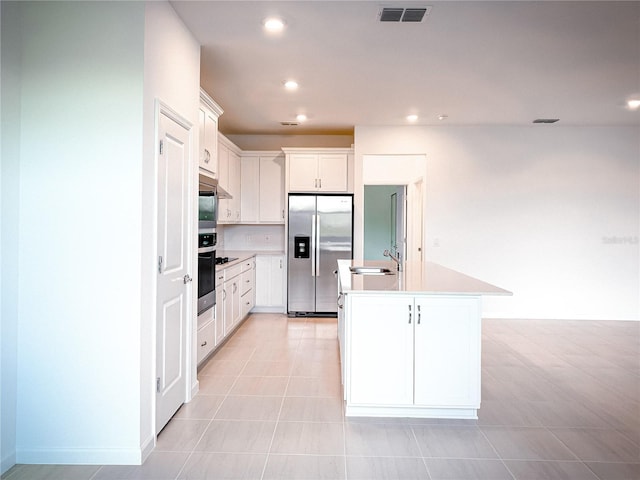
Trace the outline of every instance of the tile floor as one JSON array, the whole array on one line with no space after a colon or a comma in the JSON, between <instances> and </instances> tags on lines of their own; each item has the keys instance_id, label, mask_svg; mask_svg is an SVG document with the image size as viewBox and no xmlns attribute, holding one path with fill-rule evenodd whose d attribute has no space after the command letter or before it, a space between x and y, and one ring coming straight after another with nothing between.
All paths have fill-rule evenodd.
<instances>
[{"instance_id":1,"label":"tile floor","mask_svg":"<svg viewBox=\"0 0 640 480\"><path fill-rule=\"evenodd\" d=\"M343 417L335 319L291 319L279 314L253 314L199 373L200 391L193 401L183 406L159 436L157 447L143 466L51 466L17 465L2 477L8 480L58 480L289 479L574 480L640 480L640 322L484 320L483 329L483 380L482 403L478 420L353 419Z\"/></svg>"}]
</instances>

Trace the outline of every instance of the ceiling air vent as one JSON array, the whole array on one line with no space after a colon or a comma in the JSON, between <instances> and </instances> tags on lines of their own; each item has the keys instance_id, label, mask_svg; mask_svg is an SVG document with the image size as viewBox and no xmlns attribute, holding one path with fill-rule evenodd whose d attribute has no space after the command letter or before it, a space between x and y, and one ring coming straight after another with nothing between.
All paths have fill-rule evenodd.
<instances>
[{"instance_id":1,"label":"ceiling air vent","mask_svg":"<svg viewBox=\"0 0 640 480\"><path fill-rule=\"evenodd\" d=\"M555 118L540 118L533 120L534 125L535 124L550 124L555 123L559 121L559 119Z\"/></svg>"},{"instance_id":2,"label":"ceiling air vent","mask_svg":"<svg viewBox=\"0 0 640 480\"><path fill-rule=\"evenodd\" d=\"M279 123L283 126L298 126L299 124L298 122L294 121L283 121Z\"/></svg>"},{"instance_id":3,"label":"ceiling air vent","mask_svg":"<svg viewBox=\"0 0 640 480\"><path fill-rule=\"evenodd\" d=\"M383 7L379 13L379 18L380 22L399 22L420 23L430 12L431 8L430 5L425 7L400 8L396 7Z\"/></svg>"}]
</instances>

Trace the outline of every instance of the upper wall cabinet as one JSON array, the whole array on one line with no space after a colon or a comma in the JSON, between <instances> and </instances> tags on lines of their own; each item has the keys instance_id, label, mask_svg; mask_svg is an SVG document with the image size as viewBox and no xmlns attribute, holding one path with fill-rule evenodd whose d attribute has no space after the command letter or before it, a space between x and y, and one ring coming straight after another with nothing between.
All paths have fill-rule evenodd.
<instances>
[{"instance_id":1,"label":"upper wall cabinet","mask_svg":"<svg viewBox=\"0 0 640 480\"><path fill-rule=\"evenodd\" d=\"M218 213L218 221L221 223L239 223L241 219L241 165L240 160L241 150L234 144L221 134L218 134L218 146L219 172L218 183L219 187L227 192L232 198L228 199L220 198Z\"/></svg>"},{"instance_id":2,"label":"upper wall cabinet","mask_svg":"<svg viewBox=\"0 0 640 480\"><path fill-rule=\"evenodd\" d=\"M241 157L241 189L242 193L241 204L241 223L284 223L284 168L285 158L282 152L270 152L244 151Z\"/></svg>"},{"instance_id":3,"label":"upper wall cabinet","mask_svg":"<svg viewBox=\"0 0 640 480\"><path fill-rule=\"evenodd\" d=\"M350 165L352 164L353 150L349 149L328 148L324 149L292 148L283 148L286 155L287 183L287 189L291 192L349 192Z\"/></svg>"},{"instance_id":4,"label":"upper wall cabinet","mask_svg":"<svg viewBox=\"0 0 640 480\"><path fill-rule=\"evenodd\" d=\"M218 179L219 174L218 167L218 154L217 143L218 121L219 116L223 113L222 108L201 88L200 93L199 126L199 167Z\"/></svg>"}]
</instances>

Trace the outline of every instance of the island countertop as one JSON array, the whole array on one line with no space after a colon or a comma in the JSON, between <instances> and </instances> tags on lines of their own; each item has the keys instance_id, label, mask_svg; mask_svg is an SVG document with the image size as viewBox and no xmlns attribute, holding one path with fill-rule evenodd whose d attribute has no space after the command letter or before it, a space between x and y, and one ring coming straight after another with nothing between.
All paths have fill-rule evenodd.
<instances>
[{"instance_id":1,"label":"island countertop","mask_svg":"<svg viewBox=\"0 0 640 480\"><path fill-rule=\"evenodd\" d=\"M512 292L432 262L403 262L403 271L397 271L396 263L388 261L338 260L338 273L343 294L365 294L376 293L393 294L412 293L447 295L512 295ZM349 268L353 266L368 266L385 267L392 271L394 275L366 275L352 274Z\"/></svg>"}]
</instances>

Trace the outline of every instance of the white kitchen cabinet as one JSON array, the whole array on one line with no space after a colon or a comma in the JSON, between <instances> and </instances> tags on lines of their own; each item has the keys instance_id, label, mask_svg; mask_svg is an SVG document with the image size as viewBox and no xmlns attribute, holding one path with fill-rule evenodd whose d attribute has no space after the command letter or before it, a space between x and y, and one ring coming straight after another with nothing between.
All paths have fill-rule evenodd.
<instances>
[{"instance_id":1,"label":"white kitchen cabinet","mask_svg":"<svg viewBox=\"0 0 640 480\"><path fill-rule=\"evenodd\" d=\"M201 89L200 94L199 125L199 167L207 172L215 178L218 178L218 124L218 120L223 111L204 90Z\"/></svg>"},{"instance_id":2,"label":"white kitchen cabinet","mask_svg":"<svg viewBox=\"0 0 640 480\"><path fill-rule=\"evenodd\" d=\"M481 340L480 304L477 298L446 298L416 297L415 302L417 320L415 324L415 361L416 367L414 400L416 405L480 406L480 346Z\"/></svg>"},{"instance_id":3,"label":"white kitchen cabinet","mask_svg":"<svg viewBox=\"0 0 640 480\"><path fill-rule=\"evenodd\" d=\"M241 189L242 193L241 218L241 223L271 223L280 224L284 223L285 204L284 199L284 155L280 152L257 152L243 152L241 159Z\"/></svg>"},{"instance_id":4,"label":"white kitchen cabinet","mask_svg":"<svg viewBox=\"0 0 640 480\"><path fill-rule=\"evenodd\" d=\"M241 318L246 317L255 305L255 290L254 286L255 282L255 259L251 259L244 262L240 279L240 304Z\"/></svg>"},{"instance_id":5,"label":"white kitchen cabinet","mask_svg":"<svg viewBox=\"0 0 640 480\"><path fill-rule=\"evenodd\" d=\"M215 342L216 328L215 309L212 308L197 316L197 364L200 364L214 349L216 344Z\"/></svg>"},{"instance_id":6,"label":"white kitchen cabinet","mask_svg":"<svg viewBox=\"0 0 640 480\"><path fill-rule=\"evenodd\" d=\"M223 286L224 294L224 321L225 325L224 329L226 337L232 331L239 322L241 314L240 305L240 299L241 293L240 289L241 273L241 263L235 265L224 270L225 281Z\"/></svg>"},{"instance_id":7,"label":"white kitchen cabinet","mask_svg":"<svg viewBox=\"0 0 640 480\"><path fill-rule=\"evenodd\" d=\"M455 416L457 410L461 417L472 414L480 406L480 297L409 295L346 295L345 306L344 332L339 333L342 342L346 342L346 350L343 354L347 407L347 412L354 412L371 407L383 407L382 411L389 415L396 415L405 407L413 409L411 415L423 416L425 411L436 416Z\"/></svg>"},{"instance_id":8,"label":"white kitchen cabinet","mask_svg":"<svg viewBox=\"0 0 640 480\"><path fill-rule=\"evenodd\" d=\"M267 254L256 255L255 282L255 311L270 312L283 312L285 301L284 294L284 269L285 263L283 254L265 255Z\"/></svg>"},{"instance_id":9,"label":"white kitchen cabinet","mask_svg":"<svg viewBox=\"0 0 640 480\"><path fill-rule=\"evenodd\" d=\"M233 198L227 199L221 197L219 201L218 220L221 224L239 223L241 218L241 178L240 149L234 144L219 133L218 138L218 158L219 180L219 186L229 194Z\"/></svg>"},{"instance_id":10,"label":"white kitchen cabinet","mask_svg":"<svg viewBox=\"0 0 640 480\"><path fill-rule=\"evenodd\" d=\"M351 340L350 349L350 372L349 398L352 403L363 404L398 405L411 405L413 401L414 362L413 341L413 325L412 318L413 298L409 296L384 297L380 296L356 296L351 300L350 309L352 315L348 335Z\"/></svg>"},{"instance_id":11,"label":"white kitchen cabinet","mask_svg":"<svg viewBox=\"0 0 640 480\"><path fill-rule=\"evenodd\" d=\"M349 192L349 159L353 152L349 149L315 149L287 148L282 150L286 152L287 183L288 191L293 192Z\"/></svg>"}]
</instances>

